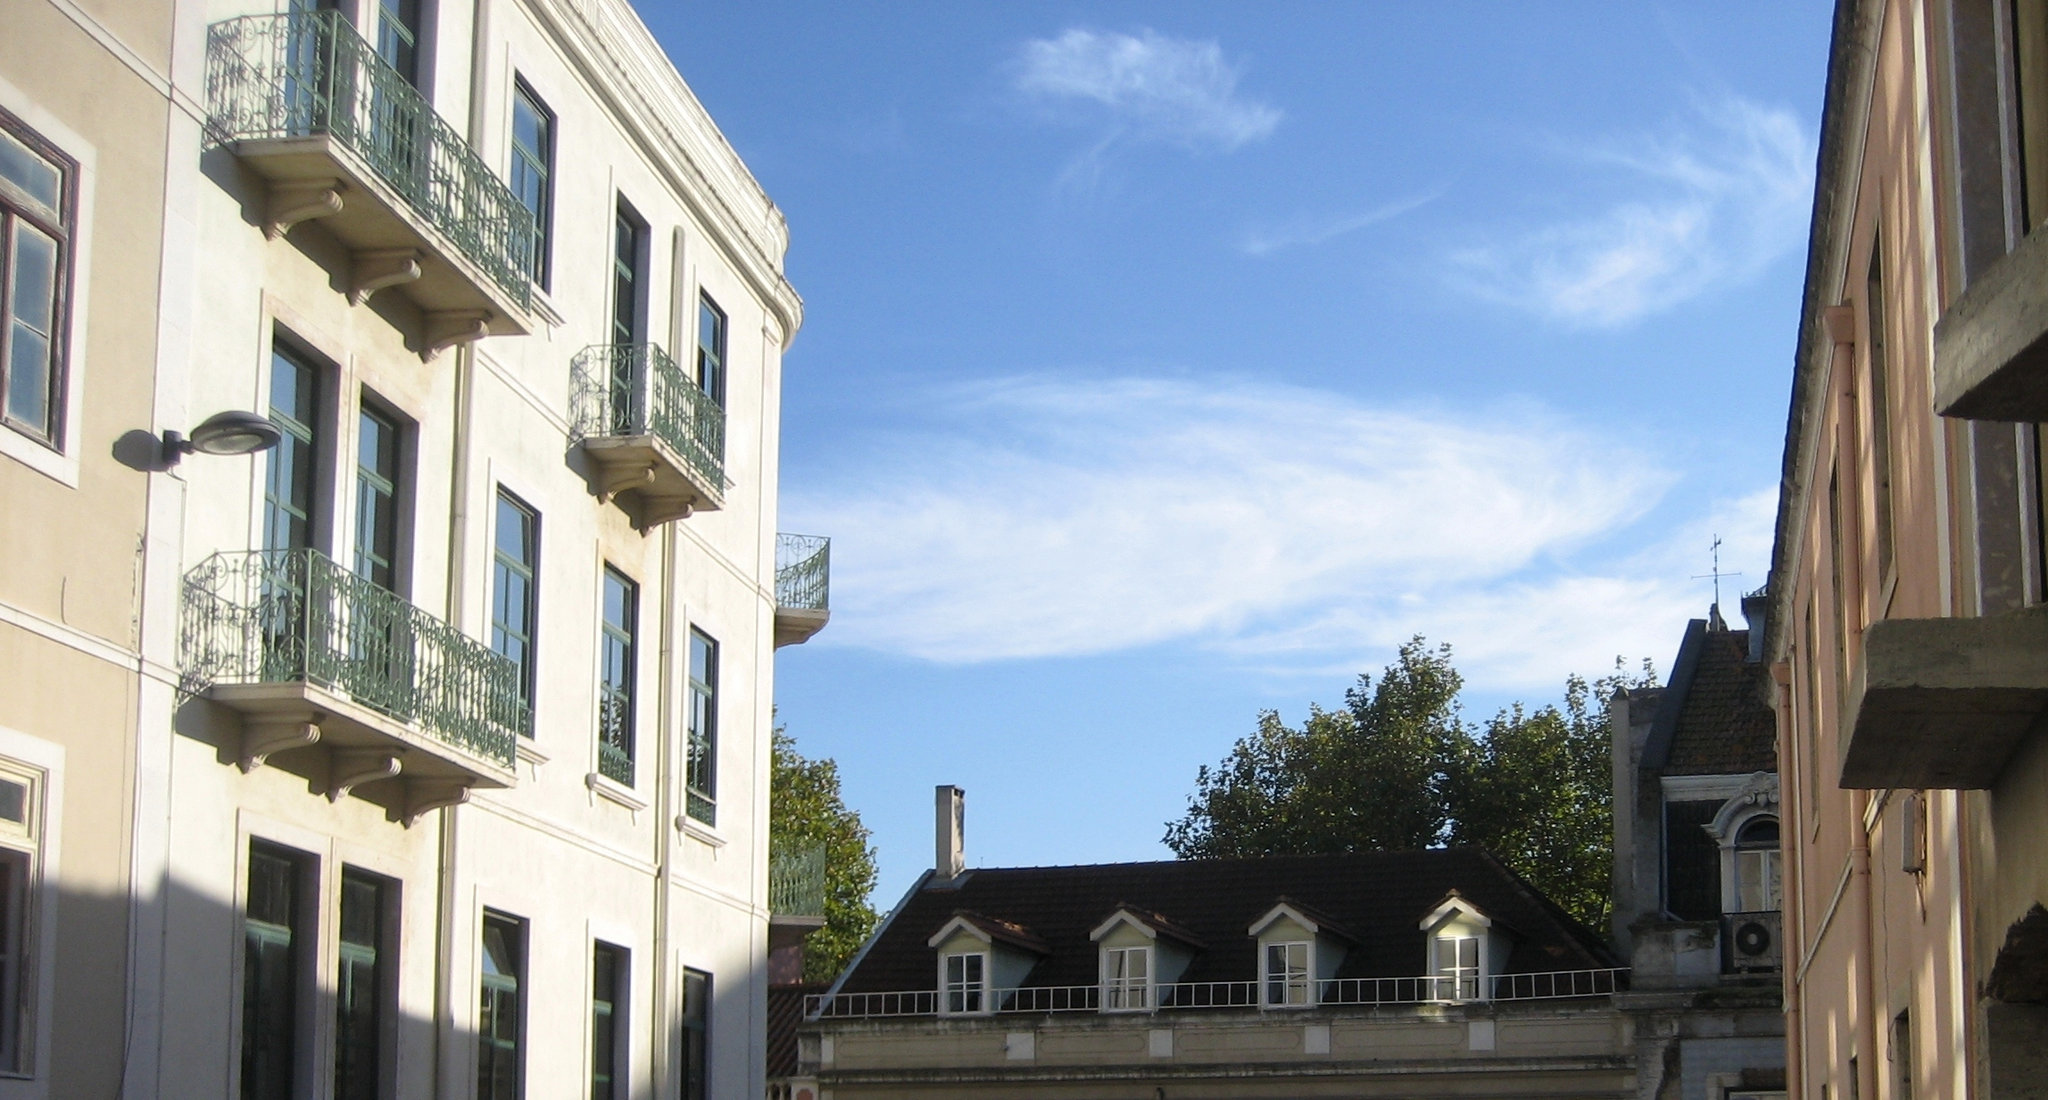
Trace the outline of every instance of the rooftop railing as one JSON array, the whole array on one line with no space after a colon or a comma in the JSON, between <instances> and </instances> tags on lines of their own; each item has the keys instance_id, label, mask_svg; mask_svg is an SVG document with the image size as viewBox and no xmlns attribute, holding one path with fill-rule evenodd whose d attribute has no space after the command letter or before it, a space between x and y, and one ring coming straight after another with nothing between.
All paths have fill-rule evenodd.
<instances>
[{"instance_id":1,"label":"rooftop railing","mask_svg":"<svg viewBox=\"0 0 2048 1100\"><path fill-rule=\"evenodd\" d=\"M196 692L216 685L302 683L334 691L405 726L508 768L513 764L517 737L529 729L530 716L522 699L517 665L403 598L339 566L316 550L216 552L184 577L180 663L185 689Z\"/></svg>"},{"instance_id":2,"label":"rooftop railing","mask_svg":"<svg viewBox=\"0 0 2048 1100\"><path fill-rule=\"evenodd\" d=\"M1458 995L1473 992L1467 979L1439 976L1339 979L1316 981L1316 998L1311 1005L1262 1002L1259 981L1164 983L1149 987L1151 1003L1160 1011L1224 1009L1298 1010L1307 1007L1386 1007L1469 1001L1541 1001L1606 996L1627 988L1627 968L1609 968L1490 976L1479 982L1487 997ZM1122 1011L1145 1010L1143 990L1116 989L1110 1008L1103 1008L1104 985L1034 986L986 990L986 1005L996 1014ZM807 1019L926 1016L942 1014L940 996L934 989L867 993L818 994L806 997L805 1014ZM978 1011L949 1011L947 1015L980 1015Z\"/></svg>"},{"instance_id":3,"label":"rooftop railing","mask_svg":"<svg viewBox=\"0 0 2048 1100\"><path fill-rule=\"evenodd\" d=\"M651 435L669 446L714 495L724 493L725 411L656 344L593 345L576 354L571 363L573 439Z\"/></svg>"},{"instance_id":4,"label":"rooftop railing","mask_svg":"<svg viewBox=\"0 0 2048 1100\"><path fill-rule=\"evenodd\" d=\"M781 533L776 538L776 602L778 607L788 609L829 610L830 542L829 537Z\"/></svg>"},{"instance_id":5,"label":"rooftop railing","mask_svg":"<svg viewBox=\"0 0 2048 1100\"><path fill-rule=\"evenodd\" d=\"M360 158L394 192L522 309L531 308L531 255L536 241L532 216L454 127L335 10L237 17L210 26L207 47L207 133L213 143L328 136Z\"/></svg>"},{"instance_id":6,"label":"rooftop railing","mask_svg":"<svg viewBox=\"0 0 2048 1100\"><path fill-rule=\"evenodd\" d=\"M771 914L782 916L823 916L826 890L827 850L823 844L809 847L771 852L769 870L769 906Z\"/></svg>"}]
</instances>

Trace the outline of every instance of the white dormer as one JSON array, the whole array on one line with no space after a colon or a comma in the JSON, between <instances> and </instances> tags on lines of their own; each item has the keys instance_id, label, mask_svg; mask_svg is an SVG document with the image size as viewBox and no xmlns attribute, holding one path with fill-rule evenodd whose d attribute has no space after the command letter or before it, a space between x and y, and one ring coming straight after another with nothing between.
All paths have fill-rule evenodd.
<instances>
[{"instance_id":1,"label":"white dormer","mask_svg":"<svg viewBox=\"0 0 2048 1100\"><path fill-rule=\"evenodd\" d=\"M1492 918L1454 890L1418 924L1426 936L1426 960L1432 982L1432 999L1442 1001L1490 1000L1493 976L1502 973L1513 944L1505 929L1496 929Z\"/></svg>"},{"instance_id":2,"label":"white dormer","mask_svg":"<svg viewBox=\"0 0 2048 1100\"><path fill-rule=\"evenodd\" d=\"M1102 1012L1149 1011L1157 1006L1157 987L1177 981L1201 945L1191 936L1177 929L1158 915L1122 905L1090 932L1090 939L1099 945Z\"/></svg>"},{"instance_id":3,"label":"white dormer","mask_svg":"<svg viewBox=\"0 0 2048 1100\"><path fill-rule=\"evenodd\" d=\"M1320 915L1284 898L1251 924L1247 933L1258 941L1260 1006L1268 1008L1301 1008L1318 1003L1320 983L1333 979L1353 938Z\"/></svg>"},{"instance_id":4,"label":"white dormer","mask_svg":"<svg viewBox=\"0 0 2048 1100\"><path fill-rule=\"evenodd\" d=\"M995 1012L999 991L1017 988L1046 952L1045 945L1025 929L1012 923L965 912L956 914L927 940L937 952L937 1010L944 1015L977 1015Z\"/></svg>"}]
</instances>

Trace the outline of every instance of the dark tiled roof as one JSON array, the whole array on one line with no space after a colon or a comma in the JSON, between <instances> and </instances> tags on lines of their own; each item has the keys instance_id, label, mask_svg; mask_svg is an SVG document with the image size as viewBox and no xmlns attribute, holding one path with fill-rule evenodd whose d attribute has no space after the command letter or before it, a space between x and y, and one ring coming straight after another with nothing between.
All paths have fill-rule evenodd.
<instances>
[{"instance_id":1,"label":"dark tiled roof","mask_svg":"<svg viewBox=\"0 0 2048 1100\"><path fill-rule=\"evenodd\" d=\"M1285 897L1328 917L1355 939L1337 977L1413 976L1425 973L1425 942L1418 924L1453 889L1523 938L1509 959L1509 972L1537 972L1614 966L1601 942L1482 849L1464 848L1403 852L972 870L943 888L927 883L908 897L839 988L843 993L930 989L936 982L936 952L926 941L962 908L1026 926L1049 946L1023 984L1035 986L1089 985L1099 981L1098 946L1088 934L1120 905L1156 912L1207 944L1180 981L1252 981L1257 977L1256 944L1246 929Z\"/></svg>"},{"instance_id":2,"label":"dark tiled roof","mask_svg":"<svg viewBox=\"0 0 2048 1100\"><path fill-rule=\"evenodd\" d=\"M766 1062L766 1075L770 1080L793 1076L798 1069L797 1029L801 1021L805 995L823 993L829 987L824 982L769 986L767 999Z\"/></svg>"},{"instance_id":3,"label":"dark tiled roof","mask_svg":"<svg viewBox=\"0 0 2048 1100\"><path fill-rule=\"evenodd\" d=\"M1768 672L1764 663L1747 661L1748 631L1706 629L1698 635L1698 657L1688 684L1677 683L1677 669L1663 705L1677 707L1668 754L1660 770L1665 775L1739 774L1776 771L1775 722L1768 701Z\"/></svg>"}]
</instances>

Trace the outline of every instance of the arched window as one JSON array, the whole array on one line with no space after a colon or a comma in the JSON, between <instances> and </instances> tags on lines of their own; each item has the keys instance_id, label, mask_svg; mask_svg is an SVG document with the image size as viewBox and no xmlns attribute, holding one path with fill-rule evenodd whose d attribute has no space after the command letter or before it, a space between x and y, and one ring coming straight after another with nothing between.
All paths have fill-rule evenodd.
<instances>
[{"instance_id":1,"label":"arched window","mask_svg":"<svg viewBox=\"0 0 2048 1100\"><path fill-rule=\"evenodd\" d=\"M1736 903L1733 911L1744 912L1774 911L1780 909L1779 874L1779 823L1775 817L1759 814L1743 824L1734 844Z\"/></svg>"}]
</instances>

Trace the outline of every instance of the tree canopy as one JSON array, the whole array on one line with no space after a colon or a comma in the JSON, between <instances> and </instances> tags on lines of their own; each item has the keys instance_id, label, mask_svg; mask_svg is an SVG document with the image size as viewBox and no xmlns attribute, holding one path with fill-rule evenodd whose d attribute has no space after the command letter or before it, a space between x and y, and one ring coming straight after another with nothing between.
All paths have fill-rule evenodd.
<instances>
[{"instance_id":1,"label":"tree canopy","mask_svg":"<svg viewBox=\"0 0 2048 1100\"><path fill-rule=\"evenodd\" d=\"M1484 846L1573 915L1596 929L1605 926L1611 869L1611 786L1607 703L1616 690L1655 684L1649 663L1634 677L1621 668L1592 683L1577 675L1567 678L1563 703L1530 710L1516 702L1476 729L1464 720L1459 698L1463 685L1447 644L1432 648L1419 636L1406 643L1376 681L1362 674L1338 711L1313 706L1301 728L1288 727L1273 710L1261 713L1256 731L1237 742L1216 768L1200 767L1186 816L1168 824L1164 841L1180 858L1215 858L1423 848L1448 844Z\"/></svg>"},{"instance_id":2,"label":"tree canopy","mask_svg":"<svg viewBox=\"0 0 2048 1100\"><path fill-rule=\"evenodd\" d=\"M826 854L824 926L811 934L805 944L804 981L826 981L835 976L872 931L878 915L867 901L878 877L868 829L842 799L836 762L829 758L809 760L797 751L795 740L779 725L772 734L770 848L775 853L800 851L823 845Z\"/></svg>"}]
</instances>

